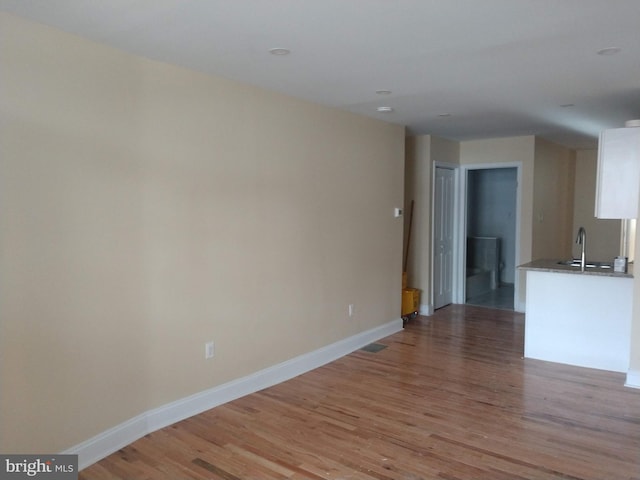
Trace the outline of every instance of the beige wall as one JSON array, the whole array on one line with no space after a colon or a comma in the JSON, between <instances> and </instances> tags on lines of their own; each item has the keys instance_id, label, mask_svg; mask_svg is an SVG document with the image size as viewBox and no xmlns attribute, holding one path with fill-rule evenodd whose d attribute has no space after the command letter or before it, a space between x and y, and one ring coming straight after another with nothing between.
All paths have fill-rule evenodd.
<instances>
[{"instance_id":1,"label":"beige wall","mask_svg":"<svg viewBox=\"0 0 640 480\"><path fill-rule=\"evenodd\" d=\"M405 258L407 258L407 279L408 285L421 290L421 305L431 305L430 267L431 263L431 182L432 174L431 151L431 136L412 136L406 138L405 185L405 208L407 214L405 220ZM414 206L408 258L406 254L410 209L413 200Z\"/></svg>"},{"instance_id":2,"label":"beige wall","mask_svg":"<svg viewBox=\"0 0 640 480\"><path fill-rule=\"evenodd\" d=\"M575 188L573 226L574 238L580 226L585 227L587 234L587 256L590 260L603 261L613 261L614 257L620 254L620 220L604 219L597 219L594 215L597 168L597 150L578 150L576 155ZM577 258L580 253L579 246L574 244L573 255Z\"/></svg>"},{"instance_id":3,"label":"beige wall","mask_svg":"<svg viewBox=\"0 0 640 480\"><path fill-rule=\"evenodd\" d=\"M455 141L435 136L430 136L431 140L431 157L433 162L454 165L458 165L460 162L460 142Z\"/></svg>"},{"instance_id":4,"label":"beige wall","mask_svg":"<svg viewBox=\"0 0 640 480\"><path fill-rule=\"evenodd\" d=\"M403 128L125 54L45 27L0 14L0 71L2 126L0 165L0 341L1 355L0 452L53 452L66 449L147 410L240 377L400 317L402 222L393 217L393 208L403 203L404 132ZM204 342L216 341L215 359L204 361ZM356 304L356 317L348 318L347 305Z\"/></svg>"},{"instance_id":5,"label":"beige wall","mask_svg":"<svg viewBox=\"0 0 640 480\"><path fill-rule=\"evenodd\" d=\"M407 258L407 273L408 285L421 290L421 313L429 313L433 308L431 269L431 252L432 180L434 163L459 164L459 142L429 135L421 136L408 136L406 142L405 189L405 207L408 215L410 210L412 199L414 203L414 213L411 231L409 254ZM409 219L407 214L405 221L405 250L407 242Z\"/></svg>"},{"instance_id":6,"label":"beige wall","mask_svg":"<svg viewBox=\"0 0 640 480\"><path fill-rule=\"evenodd\" d=\"M536 137L535 146L532 244L532 259L557 258L570 258L574 237L572 239L575 162L575 155L574 151Z\"/></svg>"}]
</instances>

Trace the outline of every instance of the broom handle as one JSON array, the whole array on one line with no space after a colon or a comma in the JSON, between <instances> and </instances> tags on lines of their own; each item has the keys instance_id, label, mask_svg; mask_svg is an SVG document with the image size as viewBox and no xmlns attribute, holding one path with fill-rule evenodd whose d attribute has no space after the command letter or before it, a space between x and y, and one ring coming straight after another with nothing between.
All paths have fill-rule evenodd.
<instances>
[{"instance_id":1,"label":"broom handle","mask_svg":"<svg viewBox=\"0 0 640 480\"><path fill-rule=\"evenodd\" d=\"M409 251L410 242L411 238L412 224L414 205L414 200L411 201L409 224L407 238L407 244L405 254L405 258L403 264L403 272L407 272L407 267Z\"/></svg>"}]
</instances>

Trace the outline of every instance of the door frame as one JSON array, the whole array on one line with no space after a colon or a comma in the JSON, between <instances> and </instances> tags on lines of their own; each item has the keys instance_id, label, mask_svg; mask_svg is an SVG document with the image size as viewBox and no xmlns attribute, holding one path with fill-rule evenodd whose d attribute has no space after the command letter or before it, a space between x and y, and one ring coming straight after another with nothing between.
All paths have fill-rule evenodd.
<instances>
[{"instance_id":1,"label":"door frame","mask_svg":"<svg viewBox=\"0 0 640 480\"><path fill-rule=\"evenodd\" d=\"M460 217L461 210L460 197L460 165L451 163L434 161L432 166L431 179L430 246L430 291L429 316L434 312L435 302L435 286L434 282L435 276L434 270L435 260L435 243L434 239L435 231L435 200L436 168L443 168L450 169L454 171L453 199L453 207L452 212L453 218L452 275L452 299L453 303L457 303L457 288L460 282L459 276L461 271L458 245L460 241L459 237L460 233L457 219Z\"/></svg>"},{"instance_id":2,"label":"door frame","mask_svg":"<svg viewBox=\"0 0 640 480\"><path fill-rule=\"evenodd\" d=\"M522 162L505 162L503 163L471 164L461 165L459 196L460 213L457 224L453 229L458 231L458 235L453 237L458 239L457 245L458 271L454 279L458 280L454 287L454 302L461 304L466 303L466 287L465 276L466 261L462 261L466 256L467 218L467 202L468 172L471 170L516 168L516 173L515 240L515 262L516 271L514 277L514 311L520 311L519 298L520 280L517 268L520 257L520 246L522 191Z\"/></svg>"}]
</instances>

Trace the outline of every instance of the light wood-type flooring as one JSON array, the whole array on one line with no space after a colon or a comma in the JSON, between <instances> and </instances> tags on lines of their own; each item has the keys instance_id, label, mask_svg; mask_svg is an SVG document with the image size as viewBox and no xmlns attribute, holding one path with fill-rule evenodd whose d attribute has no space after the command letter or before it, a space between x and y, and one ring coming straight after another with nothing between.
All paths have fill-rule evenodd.
<instances>
[{"instance_id":1,"label":"light wood-type flooring","mask_svg":"<svg viewBox=\"0 0 640 480\"><path fill-rule=\"evenodd\" d=\"M522 358L524 315L512 312L479 307L455 305L437 311L434 316L411 319L403 331L376 342L387 347L375 353L361 350L299 377L213 409L153 433L80 472L80 480L107 479L413 479L640 479L640 390L624 388L625 374L574 367Z\"/></svg>"}]
</instances>

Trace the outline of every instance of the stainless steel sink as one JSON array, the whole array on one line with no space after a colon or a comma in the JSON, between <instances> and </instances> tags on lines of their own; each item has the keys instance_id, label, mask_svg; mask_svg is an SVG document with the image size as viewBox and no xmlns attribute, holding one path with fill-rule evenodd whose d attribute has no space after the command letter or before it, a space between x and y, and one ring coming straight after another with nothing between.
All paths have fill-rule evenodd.
<instances>
[{"instance_id":1,"label":"stainless steel sink","mask_svg":"<svg viewBox=\"0 0 640 480\"><path fill-rule=\"evenodd\" d=\"M585 267L588 268L596 268L609 269L613 267L610 263L602 262L586 262ZM558 264L563 265L580 268L581 264L579 259L571 259L569 260L565 260L557 262Z\"/></svg>"}]
</instances>

